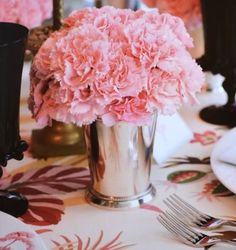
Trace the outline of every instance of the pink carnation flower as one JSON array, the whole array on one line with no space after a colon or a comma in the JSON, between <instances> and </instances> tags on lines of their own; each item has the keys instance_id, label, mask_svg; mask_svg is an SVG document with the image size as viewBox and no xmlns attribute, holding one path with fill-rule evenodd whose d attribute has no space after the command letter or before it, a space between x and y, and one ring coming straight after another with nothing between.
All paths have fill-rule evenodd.
<instances>
[{"instance_id":1,"label":"pink carnation flower","mask_svg":"<svg viewBox=\"0 0 236 250\"><path fill-rule=\"evenodd\" d=\"M0 21L5 22L13 22L21 24L29 28L32 28L38 26L46 19L52 16L52 0L1 0L0 3Z\"/></svg>"},{"instance_id":2,"label":"pink carnation flower","mask_svg":"<svg viewBox=\"0 0 236 250\"><path fill-rule=\"evenodd\" d=\"M191 30L197 27L201 24L201 15L200 0L143 0L143 1L147 6L152 7L157 7L160 11L161 12L167 12L173 15L180 17L184 22L186 26L189 30Z\"/></svg>"},{"instance_id":3,"label":"pink carnation flower","mask_svg":"<svg viewBox=\"0 0 236 250\"><path fill-rule=\"evenodd\" d=\"M192 44L192 40L186 31L181 20L168 14L160 14L155 10L151 12L124 10L106 7L100 9L87 8L74 12L64 20L64 27L50 36L42 46L34 59L31 70L31 86L29 106L36 120L43 126L50 124L52 119L79 125L89 124L98 119L102 119L105 124L110 126L119 121L125 121L139 125L146 124L150 121L153 113L173 114L179 106L187 102L196 103L195 93L200 90L204 81L204 77L201 69L191 57L187 50Z\"/></svg>"}]
</instances>

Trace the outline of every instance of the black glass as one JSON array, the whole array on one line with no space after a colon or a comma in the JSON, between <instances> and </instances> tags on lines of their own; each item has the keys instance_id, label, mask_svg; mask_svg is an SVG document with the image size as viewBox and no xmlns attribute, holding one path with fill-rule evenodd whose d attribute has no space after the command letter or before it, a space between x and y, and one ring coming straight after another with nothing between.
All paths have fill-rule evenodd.
<instances>
[{"instance_id":1,"label":"black glass","mask_svg":"<svg viewBox=\"0 0 236 250\"><path fill-rule=\"evenodd\" d=\"M236 104L235 100L236 86L236 0L201 0L205 46L205 53L202 58L197 60L202 67L204 71L210 71L214 74L221 73L225 78L223 83L223 87L227 94L228 98L227 103L222 106L215 106L215 105L204 108L200 113L200 117L204 120L210 123L229 126L230 127L236 126Z\"/></svg>"},{"instance_id":2,"label":"black glass","mask_svg":"<svg viewBox=\"0 0 236 250\"><path fill-rule=\"evenodd\" d=\"M21 140L19 132L19 113L20 101L21 79L24 60L24 56L28 33L28 29L20 24L12 23L0 22L0 166L6 166L8 162L8 160L13 159L21 160L23 157L23 153L28 147L25 141ZM27 200L22 195L12 191L4 190L0 190L0 210L16 216L23 214L26 210L28 205ZM0 178L2 174L2 168L0 167Z\"/></svg>"}]
</instances>

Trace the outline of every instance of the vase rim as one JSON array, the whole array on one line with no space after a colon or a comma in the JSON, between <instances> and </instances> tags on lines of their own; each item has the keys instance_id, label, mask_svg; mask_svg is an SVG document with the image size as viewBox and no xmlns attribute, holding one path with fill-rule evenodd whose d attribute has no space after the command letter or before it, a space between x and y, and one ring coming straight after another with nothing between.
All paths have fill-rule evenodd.
<instances>
[{"instance_id":1,"label":"vase rim","mask_svg":"<svg viewBox=\"0 0 236 250\"><path fill-rule=\"evenodd\" d=\"M107 127L112 127L118 124L124 123L140 127L147 125L148 125L152 122L150 121L149 123L141 125L138 125L132 122L120 120L121 121L119 121L114 124L110 126ZM151 116L153 118L151 119L156 119L158 116L158 112L156 111L154 112L153 112ZM105 125L102 120L103 119L99 117L99 118L96 119L92 124L97 122L101 123ZM89 125L91 125L90 123Z\"/></svg>"}]
</instances>

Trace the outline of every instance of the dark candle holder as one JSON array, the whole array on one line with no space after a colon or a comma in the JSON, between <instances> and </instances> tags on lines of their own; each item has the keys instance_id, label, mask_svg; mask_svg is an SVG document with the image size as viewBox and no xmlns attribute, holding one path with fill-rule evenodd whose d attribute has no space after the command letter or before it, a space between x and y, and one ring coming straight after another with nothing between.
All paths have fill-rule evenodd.
<instances>
[{"instance_id":1,"label":"dark candle holder","mask_svg":"<svg viewBox=\"0 0 236 250\"><path fill-rule=\"evenodd\" d=\"M225 77L223 84L224 89L228 95L228 99L226 104L222 106L215 106L215 105L207 107L200 111L200 117L205 121L210 123L232 127L236 126L236 104L235 100L236 86L236 13L236 0L201 0L202 11L204 32L205 48L205 54L201 58L197 60L202 67L204 71L210 71L214 74L219 73Z\"/></svg>"},{"instance_id":2,"label":"dark candle holder","mask_svg":"<svg viewBox=\"0 0 236 250\"><path fill-rule=\"evenodd\" d=\"M5 167L10 159L22 160L23 156L23 153L28 147L27 143L20 138L19 131L19 116L20 98L21 80L24 58L26 42L27 41L28 29L22 25L11 23L0 22L0 74L1 78L0 91L0 165ZM27 210L28 204L27 200L20 194L12 191L0 190L0 211L6 212L17 217L24 213ZM2 175L2 169L0 166L0 178Z\"/></svg>"}]
</instances>

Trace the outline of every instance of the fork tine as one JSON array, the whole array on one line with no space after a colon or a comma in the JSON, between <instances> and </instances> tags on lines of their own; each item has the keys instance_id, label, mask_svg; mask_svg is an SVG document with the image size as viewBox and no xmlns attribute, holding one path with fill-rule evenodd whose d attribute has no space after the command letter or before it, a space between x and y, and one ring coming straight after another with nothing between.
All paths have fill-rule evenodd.
<instances>
[{"instance_id":1,"label":"fork tine","mask_svg":"<svg viewBox=\"0 0 236 250\"><path fill-rule=\"evenodd\" d=\"M173 213L167 211L160 214L157 218L160 223L171 233L173 234L186 244L191 245L191 246L201 248L207 246L211 246L221 242L226 242L231 244L235 246L235 241L226 239L221 238L223 237L212 236L199 232L193 229L189 226L187 225Z\"/></svg>"},{"instance_id":2,"label":"fork tine","mask_svg":"<svg viewBox=\"0 0 236 250\"><path fill-rule=\"evenodd\" d=\"M181 198L176 194L174 194L169 196L180 206L182 205L183 206L190 212L194 213L199 216L203 218L204 219L208 219L211 217L201 212L192 206Z\"/></svg>"},{"instance_id":3,"label":"fork tine","mask_svg":"<svg viewBox=\"0 0 236 250\"><path fill-rule=\"evenodd\" d=\"M194 224L199 223L199 218L200 220L201 221L206 221L205 218L201 217L201 216L190 211L189 210L189 209L182 205L182 206L174 200L173 199L172 197L168 198L165 198L167 199L163 201L167 206L169 208L177 215L188 221L189 224Z\"/></svg>"},{"instance_id":4,"label":"fork tine","mask_svg":"<svg viewBox=\"0 0 236 250\"><path fill-rule=\"evenodd\" d=\"M190 218L188 217L190 216L188 215L196 217L192 213L190 214L188 210L186 210L177 203L171 198L170 200L170 198L166 198L163 202L167 205L167 207L171 209L174 213L182 217Z\"/></svg>"},{"instance_id":5,"label":"fork tine","mask_svg":"<svg viewBox=\"0 0 236 250\"><path fill-rule=\"evenodd\" d=\"M164 218L163 220L163 218L160 214L157 218L160 223L169 231L177 236L179 236L179 234L167 223L166 222Z\"/></svg>"},{"instance_id":6,"label":"fork tine","mask_svg":"<svg viewBox=\"0 0 236 250\"><path fill-rule=\"evenodd\" d=\"M171 226L167 223L166 222L162 217L158 216L157 218L158 220L169 232L177 237L182 241L186 243L187 242L189 242L187 238L186 240L186 237L184 237L177 231Z\"/></svg>"},{"instance_id":7,"label":"fork tine","mask_svg":"<svg viewBox=\"0 0 236 250\"><path fill-rule=\"evenodd\" d=\"M201 216L201 214L196 210L195 212L195 208L190 206L183 200L178 196L174 194L172 195L170 195L171 200L171 202L169 198L169 203L170 201L173 206L174 204L178 206L181 210L183 212L187 211L190 215L197 216Z\"/></svg>"},{"instance_id":8,"label":"fork tine","mask_svg":"<svg viewBox=\"0 0 236 250\"><path fill-rule=\"evenodd\" d=\"M190 236L195 238L196 237L198 238L201 234L198 232L192 229L185 223L179 219L179 218L168 212L166 212L167 218L168 216L170 220L175 222L178 227L182 229L184 232Z\"/></svg>"},{"instance_id":9,"label":"fork tine","mask_svg":"<svg viewBox=\"0 0 236 250\"><path fill-rule=\"evenodd\" d=\"M183 241L194 244L199 238L203 236L202 234L197 232L193 230L181 221L177 219L174 215L167 212L159 216L161 219L158 220L162 223L162 225L166 227L166 229L173 233L177 236L181 238Z\"/></svg>"},{"instance_id":10,"label":"fork tine","mask_svg":"<svg viewBox=\"0 0 236 250\"><path fill-rule=\"evenodd\" d=\"M168 231L172 233L176 236L180 238L183 242L189 241L189 240L183 232L179 230L176 226L171 223L171 222L161 215L159 215L157 219L158 219L158 220Z\"/></svg>"}]
</instances>

